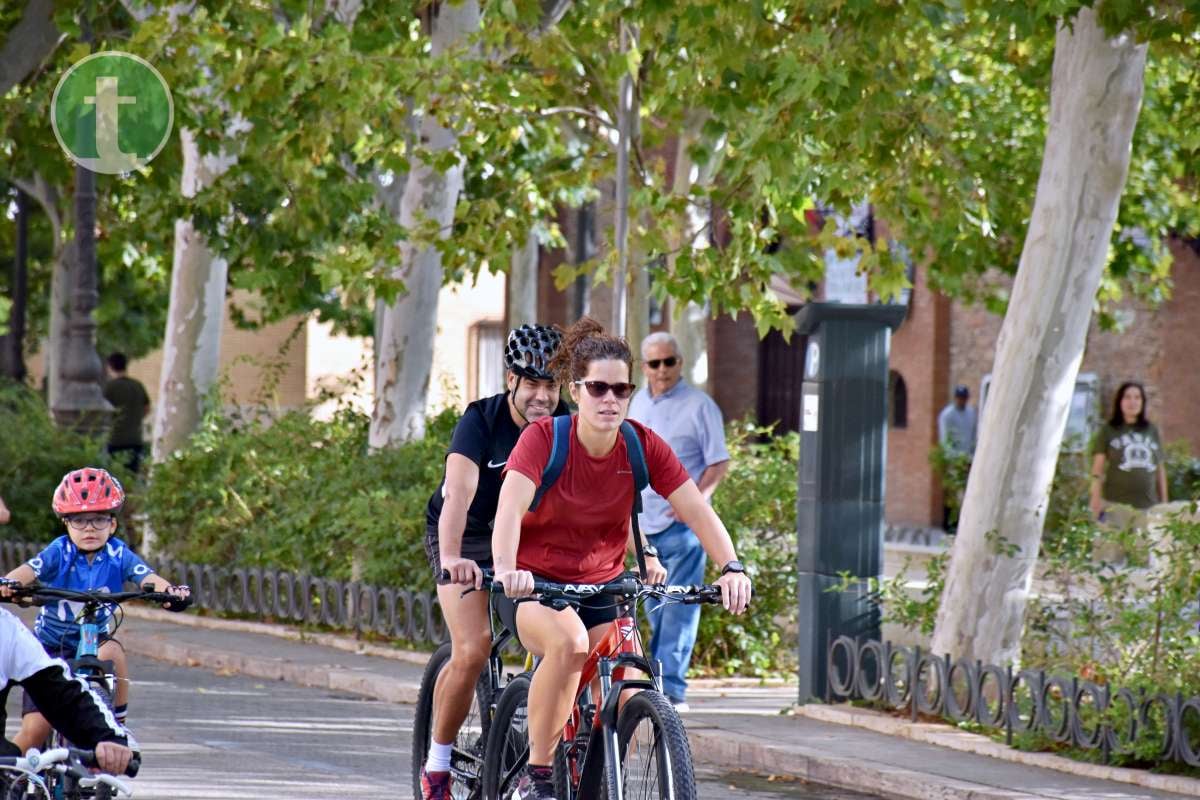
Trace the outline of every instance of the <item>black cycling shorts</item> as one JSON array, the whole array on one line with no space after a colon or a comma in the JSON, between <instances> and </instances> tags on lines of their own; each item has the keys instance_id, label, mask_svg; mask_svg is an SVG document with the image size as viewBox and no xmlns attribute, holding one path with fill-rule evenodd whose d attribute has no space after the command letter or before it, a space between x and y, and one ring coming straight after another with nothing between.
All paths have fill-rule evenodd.
<instances>
[{"instance_id":1,"label":"black cycling shorts","mask_svg":"<svg viewBox=\"0 0 1200 800\"><path fill-rule=\"evenodd\" d=\"M626 602L621 598L608 595L593 595L582 600L575 610L587 630L606 624L626 615L625 610ZM516 622L517 602L502 593L492 595L492 606L504 626L520 638ZM543 580L551 580L540 576L535 574L535 578ZM569 613L566 608L558 613Z\"/></svg>"},{"instance_id":2,"label":"black cycling shorts","mask_svg":"<svg viewBox=\"0 0 1200 800\"><path fill-rule=\"evenodd\" d=\"M447 585L451 582L443 578L439 547L438 532L436 526L427 526L425 545L426 554L432 571L435 582L439 585ZM493 565L490 550L490 543L487 543L485 556L482 543L471 540L464 540L462 547L463 557L476 561L481 569L492 569Z\"/></svg>"}]
</instances>

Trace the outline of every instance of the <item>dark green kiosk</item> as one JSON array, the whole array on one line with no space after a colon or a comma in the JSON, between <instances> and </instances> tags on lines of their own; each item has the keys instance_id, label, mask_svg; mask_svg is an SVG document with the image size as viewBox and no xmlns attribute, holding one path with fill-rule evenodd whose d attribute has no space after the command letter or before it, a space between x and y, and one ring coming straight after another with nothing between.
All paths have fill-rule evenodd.
<instances>
[{"instance_id":1,"label":"dark green kiosk","mask_svg":"<svg viewBox=\"0 0 1200 800\"><path fill-rule=\"evenodd\" d=\"M888 390L888 364L891 332L905 319L906 306L811 303L796 313L797 332L808 337L801 397L801 440L798 476L798 643L799 702L809 702L825 698L828 643L845 634L860 639L880 639L879 611L868 595L868 580L882 573ZM843 574L851 577L849 590L838 590Z\"/></svg>"}]
</instances>

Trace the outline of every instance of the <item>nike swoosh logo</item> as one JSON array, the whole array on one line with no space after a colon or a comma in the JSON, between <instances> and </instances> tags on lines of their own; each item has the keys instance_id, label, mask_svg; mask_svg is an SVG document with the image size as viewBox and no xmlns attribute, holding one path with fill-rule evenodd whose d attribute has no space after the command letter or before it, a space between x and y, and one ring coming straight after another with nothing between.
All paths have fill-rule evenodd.
<instances>
[{"instance_id":1,"label":"nike swoosh logo","mask_svg":"<svg viewBox=\"0 0 1200 800\"><path fill-rule=\"evenodd\" d=\"M488 465L487 463L488 468L494 468L492 469L503 467L506 463L506 461L497 463L493 463L490 459Z\"/></svg>"}]
</instances>

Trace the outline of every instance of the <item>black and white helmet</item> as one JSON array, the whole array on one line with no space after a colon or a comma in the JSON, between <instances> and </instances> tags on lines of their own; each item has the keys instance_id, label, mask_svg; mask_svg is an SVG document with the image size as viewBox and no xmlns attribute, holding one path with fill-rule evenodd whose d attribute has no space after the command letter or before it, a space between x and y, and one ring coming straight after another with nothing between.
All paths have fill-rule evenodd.
<instances>
[{"instance_id":1,"label":"black and white helmet","mask_svg":"<svg viewBox=\"0 0 1200 800\"><path fill-rule=\"evenodd\" d=\"M505 367L519 376L535 380L552 380L553 376L549 373L549 364L556 352L562 340L561 334L555 329L540 325L532 325L525 324L510 331L504 354Z\"/></svg>"}]
</instances>

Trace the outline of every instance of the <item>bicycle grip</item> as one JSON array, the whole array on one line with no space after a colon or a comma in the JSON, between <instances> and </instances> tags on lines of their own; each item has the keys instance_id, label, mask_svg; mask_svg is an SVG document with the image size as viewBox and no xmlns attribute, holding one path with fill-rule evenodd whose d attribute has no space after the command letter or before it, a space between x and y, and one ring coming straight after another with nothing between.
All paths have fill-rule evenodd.
<instances>
[{"instance_id":1,"label":"bicycle grip","mask_svg":"<svg viewBox=\"0 0 1200 800\"><path fill-rule=\"evenodd\" d=\"M166 604L167 610L174 612L182 612L191 606L193 602L193 598L190 594L187 598L174 598Z\"/></svg>"},{"instance_id":2,"label":"bicycle grip","mask_svg":"<svg viewBox=\"0 0 1200 800\"><path fill-rule=\"evenodd\" d=\"M96 758L95 750L71 749L71 755L82 765L90 769L101 769ZM135 751L132 756L124 772L125 776L132 778L136 777L140 769L141 760L140 753Z\"/></svg>"}]
</instances>

